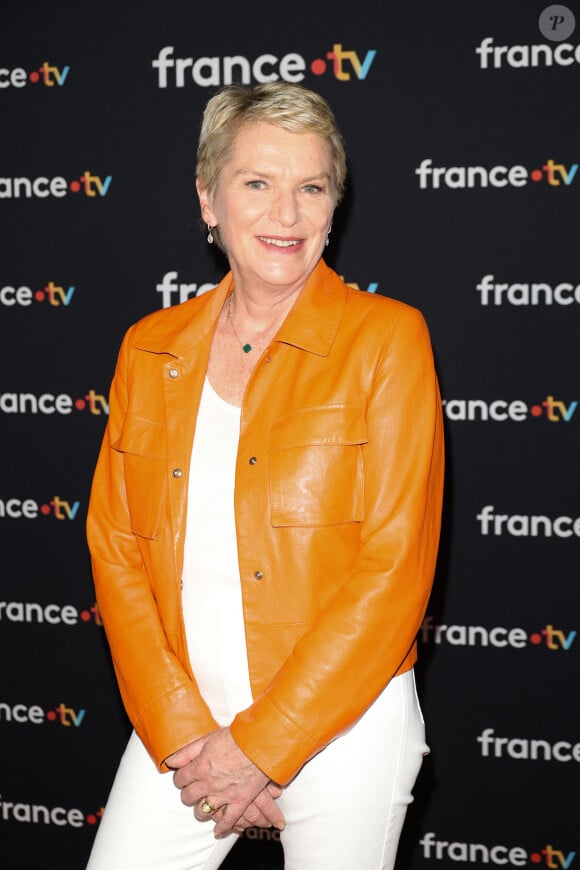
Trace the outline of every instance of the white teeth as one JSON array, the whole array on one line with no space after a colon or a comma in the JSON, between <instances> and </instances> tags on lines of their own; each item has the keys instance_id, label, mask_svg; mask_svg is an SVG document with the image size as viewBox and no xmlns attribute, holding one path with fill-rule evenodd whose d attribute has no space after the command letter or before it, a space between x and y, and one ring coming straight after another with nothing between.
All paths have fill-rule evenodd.
<instances>
[{"instance_id":1,"label":"white teeth","mask_svg":"<svg viewBox=\"0 0 580 870\"><path fill-rule=\"evenodd\" d=\"M259 237L261 241L263 241L269 244L280 247L289 247L294 246L299 243L295 240L287 240L273 239L266 237Z\"/></svg>"}]
</instances>

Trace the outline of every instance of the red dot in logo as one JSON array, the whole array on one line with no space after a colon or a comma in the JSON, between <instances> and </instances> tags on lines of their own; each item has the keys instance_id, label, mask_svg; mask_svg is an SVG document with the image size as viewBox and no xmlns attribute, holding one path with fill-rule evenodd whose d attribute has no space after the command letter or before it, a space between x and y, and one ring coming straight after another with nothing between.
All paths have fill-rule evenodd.
<instances>
[{"instance_id":1,"label":"red dot in logo","mask_svg":"<svg viewBox=\"0 0 580 870\"><path fill-rule=\"evenodd\" d=\"M542 415L542 407L539 405L533 405L530 410L530 412L534 417L538 417Z\"/></svg>"},{"instance_id":2,"label":"red dot in logo","mask_svg":"<svg viewBox=\"0 0 580 870\"><path fill-rule=\"evenodd\" d=\"M538 182L542 179L543 175L542 171L538 169L534 169L530 174L530 177L534 182Z\"/></svg>"},{"instance_id":3,"label":"red dot in logo","mask_svg":"<svg viewBox=\"0 0 580 870\"><path fill-rule=\"evenodd\" d=\"M90 612L86 610L85 610L80 613L80 617L82 621L86 622L90 621L91 617Z\"/></svg>"},{"instance_id":4,"label":"red dot in logo","mask_svg":"<svg viewBox=\"0 0 580 870\"><path fill-rule=\"evenodd\" d=\"M536 852L530 854L530 860L534 863L539 863L542 861L542 857L540 853Z\"/></svg>"},{"instance_id":5,"label":"red dot in logo","mask_svg":"<svg viewBox=\"0 0 580 870\"><path fill-rule=\"evenodd\" d=\"M79 181L74 181L70 182L69 187L72 192L77 192L79 191L81 186Z\"/></svg>"},{"instance_id":6,"label":"red dot in logo","mask_svg":"<svg viewBox=\"0 0 580 870\"><path fill-rule=\"evenodd\" d=\"M76 400L75 401L75 408L78 410L82 410L86 407L86 403L84 399L80 398Z\"/></svg>"},{"instance_id":7,"label":"red dot in logo","mask_svg":"<svg viewBox=\"0 0 580 870\"><path fill-rule=\"evenodd\" d=\"M55 712L51 710L46 713L46 718L50 720L51 721L55 721L57 717Z\"/></svg>"},{"instance_id":8,"label":"red dot in logo","mask_svg":"<svg viewBox=\"0 0 580 870\"><path fill-rule=\"evenodd\" d=\"M97 823L97 819L95 815L93 814L89 814L86 816L86 820L89 825L94 825Z\"/></svg>"},{"instance_id":9,"label":"red dot in logo","mask_svg":"<svg viewBox=\"0 0 580 870\"><path fill-rule=\"evenodd\" d=\"M38 82L40 78L40 76L38 72L34 71L29 74L29 80L34 83Z\"/></svg>"},{"instance_id":10,"label":"red dot in logo","mask_svg":"<svg viewBox=\"0 0 580 870\"><path fill-rule=\"evenodd\" d=\"M325 73L327 66L326 62L320 58L312 61L310 65L311 71L314 75L321 75Z\"/></svg>"},{"instance_id":11,"label":"red dot in logo","mask_svg":"<svg viewBox=\"0 0 580 870\"><path fill-rule=\"evenodd\" d=\"M531 635L530 636L530 642L533 644L537 645L541 643L542 642L542 638L540 634L539 633L535 633Z\"/></svg>"},{"instance_id":12,"label":"red dot in logo","mask_svg":"<svg viewBox=\"0 0 580 870\"><path fill-rule=\"evenodd\" d=\"M36 301L40 302L44 301L45 297L45 294L43 290L39 290L35 292L35 297Z\"/></svg>"},{"instance_id":13,"label":"red dot in logo","mask_svg":"<svg viewBox=\"0 0 580 870\"><path fill-rule=\"evenodd\" d=\"M40 511L45 516L50 514L50 506L46 504L42 505L41 504Z\"/></svg>"}]
</instances>

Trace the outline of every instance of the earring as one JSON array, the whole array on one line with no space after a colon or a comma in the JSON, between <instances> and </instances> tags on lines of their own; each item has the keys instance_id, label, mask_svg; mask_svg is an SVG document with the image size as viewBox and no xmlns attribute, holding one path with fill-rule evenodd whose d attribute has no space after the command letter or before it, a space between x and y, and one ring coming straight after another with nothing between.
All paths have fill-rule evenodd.
<instances>
[{"instance_id":1,"label":"earring","mask_svg":"<svg viewBox=\"0 0 580 870\"><path fill-rule=\"evenodd\" d=\"M328 227L327 236L325 243L326 246L330 245L329 244L329 236L332 229L332 224Z\"/></svg>"},{"instance_id":2,"label":"earring","mask_svg":"<svg viewBox=\"0 0 580 870\"><path fill-rule=\"evenodd\" d=\"M210 224L208 222L207 226L208 230L207 241L208 244L213 244L214 240L214 238L212 232L212 228Z\"/></svg>"}]
</instances>

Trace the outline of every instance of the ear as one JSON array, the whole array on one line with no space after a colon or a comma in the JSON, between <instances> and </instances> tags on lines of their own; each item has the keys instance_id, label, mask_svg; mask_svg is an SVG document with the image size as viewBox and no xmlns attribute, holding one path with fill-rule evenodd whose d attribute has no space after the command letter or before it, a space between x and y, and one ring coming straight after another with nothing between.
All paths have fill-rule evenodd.
<instances>
[{"instance_id":1,"label":"ear","mask_svg":"<svg viewBox=\"0 0 580 870\"><path fill-rule=\"evenodd\" d=\"M196 178L196 188L200 204L201 214L204 223L215 226L218 222L211 208L210 201L210 196L208 191L201 188L199 178Z\"/></svg>"}]
</instances>

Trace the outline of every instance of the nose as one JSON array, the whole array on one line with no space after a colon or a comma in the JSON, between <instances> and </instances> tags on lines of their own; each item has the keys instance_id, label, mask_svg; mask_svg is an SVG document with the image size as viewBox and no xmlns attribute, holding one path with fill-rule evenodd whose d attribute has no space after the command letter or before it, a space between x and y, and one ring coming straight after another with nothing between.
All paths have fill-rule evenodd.
<instances>
[{"instance_id":1,"label":"nose","mask_svg":"<svg viewBox=\"0 0 580 870\"><path fill-rule=\"evenodd\" d=\"M273 220L285 227L290 227L296 224L300 219L300 213L296 196L294 191L287 190L278 190L271 207L270 215Z\"/></svg>"}]
</instances>

